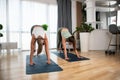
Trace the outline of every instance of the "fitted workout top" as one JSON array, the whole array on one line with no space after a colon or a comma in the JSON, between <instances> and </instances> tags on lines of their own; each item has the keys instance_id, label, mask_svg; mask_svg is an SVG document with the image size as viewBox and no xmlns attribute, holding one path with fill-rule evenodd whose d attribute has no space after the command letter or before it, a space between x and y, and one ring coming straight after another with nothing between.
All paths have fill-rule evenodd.
<instances>
[{"instance_id":1,"label":"fitted workout top","mask_svg":"<svg viewBox=\"0 0 120 80\"><path fill-rule=\"evenodd\" d=\"M69 29L63 28L61 32L62 37L66 38L70 38L68 37L72 36L68 30Z\"/></svg>"},{"instance_id":2,"label":"fitted workout top","mask_svg":"<svg viewBox=\"0 0 120 80\"><path fill-rule=\"evenodd\" d=\"M44 29L40 26L36 25L38 26L34 26L32 33L35 37L36 38L38 38L38 36L42 36L40 37L44 38L45 33Z\"/></svg>"}]
</instances>

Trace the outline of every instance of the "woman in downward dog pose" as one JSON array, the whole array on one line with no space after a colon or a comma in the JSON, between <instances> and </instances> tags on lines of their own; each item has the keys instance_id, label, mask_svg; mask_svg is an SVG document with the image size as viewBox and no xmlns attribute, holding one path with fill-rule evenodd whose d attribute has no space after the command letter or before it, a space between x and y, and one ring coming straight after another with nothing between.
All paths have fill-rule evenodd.
<instances>
[{"instance_id":1,"label":"woman in downward dog pose","mask_svg":"<svg viewBox=\"0 0 120 80\"><path fill-rule=\"evenodd\" d=\"M35 47L36 41L38 44L37 55L40 54L43 48L43 45L45 45L45 50L47 58L47 64L48 64L52 63L50 61L50 55L48 45L48 40L47 36L45 32L46 29L47 31L47 25L34 25L33 27L32 25L31 32L31 37L32 35L31 42L31 46L30 50L31 48L30 53L30 65L35 65L35 64L32 59L34 54L36 50L35 51Z\"/></svg>"},{"instance_id":2,"label":"woman in downward dog pose","mask_svg":"<svg viewBox=\"0 0 120 80\"><path fill-rule=\"evenodd\" d=\"M57 47L59 50L61 44L64 50L64 55L66 60L70 60L69 59L67 55L66 44L66 42L70 42L68 43L73 45L73 47L74 51L77 57L80 58L81 57L76 48L76 42L74 36L72 35L71 34L68 30L67 28L63 27L58 30L57 39L58 43L57 41Z\"/></svg>"}]
</instances>

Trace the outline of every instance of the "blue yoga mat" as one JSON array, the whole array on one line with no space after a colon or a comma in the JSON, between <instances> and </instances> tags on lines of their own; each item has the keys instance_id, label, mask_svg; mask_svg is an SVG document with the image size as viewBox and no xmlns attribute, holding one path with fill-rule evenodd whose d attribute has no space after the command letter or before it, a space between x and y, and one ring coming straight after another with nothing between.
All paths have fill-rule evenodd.
<instances>
[{"instance_id":1,"label":"blue yoga mat","mask_svg":"<svg viewBox=\"0 0 120 80\"><path fill-rule=\"evenodd\" d=\"M81 56L81 58L77 58L77 56L73 53L69 53L67 54L69 58L70 59L66 61L72 62L79 61L89 60L91 59ZM63 59L65 59L64 54L64 53L56 51L55 52L51 52L54 54L59 57Z\"/></svg>"},{"instance_id":2,"label":"blue yoga mat","mask_svg":"<svg viewBox=\"0 0 120 80\"><path fill-rule=\"evenodd\" d=\"M63 69L52 60L51 59L51 64L47 64L46 61L47 61L46 56L47 55L41 54L41 55L33 57L33 61L35 62L35 65L31 65L33 66L29 65L29 57L31 56L27 55L26 58L26 74L33 74L46 73L51 72L62 71Z\"/></svg>"}]
</instances>

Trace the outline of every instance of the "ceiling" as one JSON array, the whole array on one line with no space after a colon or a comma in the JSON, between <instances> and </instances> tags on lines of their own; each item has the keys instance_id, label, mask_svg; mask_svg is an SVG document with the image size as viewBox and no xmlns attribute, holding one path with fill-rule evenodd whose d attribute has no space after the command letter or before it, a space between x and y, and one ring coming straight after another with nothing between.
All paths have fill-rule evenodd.
<instances>
[{"instance_id":1,"label":"ceiling","mask_svg":"<svg viewBox=\"0 0 120 80\"><path fill-rule=\"evenodd\" d=\"M96 0L96 4L97 10L102 11L107 11L105 12L110 11L115 11L120 9L120 0Z\"/></svg>"},{"instance_id":2,"label":"ceiling","mask_svg":"<svg viewBox=\"0 0 120 80\"><path fill-rule=\"evenodd\" d=\"M96 6L100 6L109 7L111 6L112 7L116 6L120 4L120 1L118 0L96 0Z\"/></svg>"},{"instance_id":3,"label":"ceiling","mask_svg":"<svg viewBox=\"0 0 120 80\"><path fill-rule=\"evenodd\" d=\"M95 0L96 2L95 1L96 6L96 10L99 11L104 12L113 11L120 10L120 6L119 3L120 5L120 0ZM86 0L77 0L80 1L84 3L85 3Z\"/></svg>"}]
</instances>

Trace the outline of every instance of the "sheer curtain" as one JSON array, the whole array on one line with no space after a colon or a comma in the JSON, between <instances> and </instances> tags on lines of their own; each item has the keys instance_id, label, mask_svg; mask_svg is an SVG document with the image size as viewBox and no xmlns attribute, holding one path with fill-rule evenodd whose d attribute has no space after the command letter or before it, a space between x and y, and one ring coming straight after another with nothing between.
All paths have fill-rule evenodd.
<instances>
[{"instance_id":1,"label":"sheer curtain","mask_svg":"<svg viewBox=\"0 0 120 80\"><path fill-rule=\"evenodd\" d=\"M23 49L28 48L27 46L31 44L29 44L31 37L31 35L29 33L31 26L37 24L39 25L44 24L48 24L49 26L48 32L47 33L49 40L50 45L48 46L51 48L56 48L56 39L57 23L57 6L55 5L51 5L43 3L31 2L26 1L22 2L22 31L25 33L22 33L22 45L25 45L21 47L25 48ZM54 42L54 43L52 42L53 40ZM26 39L27 36L27 41ZM28 45L25 44L27 43Z\"/></svg>"},{"instance_id":2,"label":"sheer curtain","mask_svg":"<svg viewBox=\"0 0 120 80\"><path fill-rule=\"evenodd\" d=\"M22 13L21 11L22 15L22 49L26 49L24 50L31 48L29 47L30 45L31 36L29 32L32 26L38 24L38 25L43 24L48 24L47 19L47 15L46 17L47 13L47 4L38 3L29 1L22 1Z\"/></svg>"},{"instance_id":3,"label":"sheer curtain","mask_svg":"<svg viewBox=\"0 0 120 80\"><path fill-rule=\"evenodd\" d=\"M2 32L4 36L2 37L0 37L0 42L6 42L7 41L5 36L6 34L6 22L7 24L6 15L6 1L4 0L0 0L0 25L1 23L4 27L0 32Z\"/></svg>"},{"instance_id":4,"label":"sheer curtain","mask_svg":"<svg viewBox=\"0 0 120 80\"><path fill-rule=\"evenodd\" d=\"M32 1L16 0L0 0L0 24L3 24L4 28L2 31L2 32L4 36L5 37L1 37L0 42L17 42L18 44L18 48L20 48L22 50L29 50L30 48L30 42L31 38L30 31L31 27L36 24L40 25L43 24L48 24L49 28L47 32L47 33L49 40L49 47L52 48L56 48L56 40L57 24L57 6L55 3L54 5L52 4L38 2ZM53 42L54 40L54 44Z\"/></svg>"}]
</instances>

